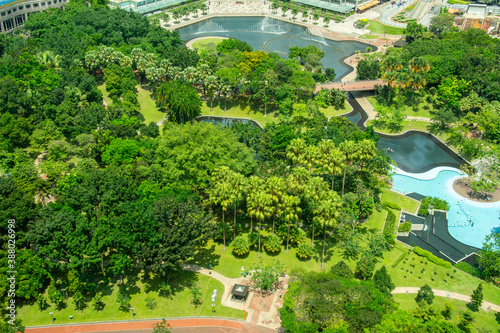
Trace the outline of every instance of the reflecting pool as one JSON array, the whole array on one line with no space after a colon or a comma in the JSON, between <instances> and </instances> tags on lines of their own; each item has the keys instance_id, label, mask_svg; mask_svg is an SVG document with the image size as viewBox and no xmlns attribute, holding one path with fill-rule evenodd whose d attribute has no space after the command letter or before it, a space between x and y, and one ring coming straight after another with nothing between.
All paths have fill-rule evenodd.
<instances>
[{"instance_id":1,"label":"reflecting pool","mask_svg":"<svg viewBox=\"0 0 500 333\"><path fill-rule=\"evenodd\" d=\"M423 195L437 197L446 201L450 204L450 208L447 214L449 233L458 240L468 245L482 248L482 244L486 236L493 232L498 232L500 225L500 202L492 203L480 203L466 199L456 193L453 189L453 181L462 177L461 171L450 169L440 171L434 178L428 179L420 179L407 175L403 175L399 174L393 175L393 189L402 193L407 193L416 192Z\"/></svg>"},{"instance_id":2,"label":"reflecting pool","mask_svg":"<svg viewBox=\"0 0 500 333\"><path fill-rule=\"evenodd\" d=\"M375 46L355 41L334 41L323 37L320 29L316 27L311 28L313 33L312 35L306 27L265 16L267 17L222 17L212 18L177 29L182 39L186 41L196 38L206 36L218 36L235 38L246 42L252 46L255 50L263 50L267 52L274 52L278 54L283 58L287 58L289 48L293 46L304 47L311 44L315 45L320 49L325 51L325 56L322 60L323 66L335 69L337 82L343 76L347 74L351 71L350 67L341 62L342 58L349 56L359 50L364 52L368 46L375 52L377 48Z\"/></svg>"}]
</instances>

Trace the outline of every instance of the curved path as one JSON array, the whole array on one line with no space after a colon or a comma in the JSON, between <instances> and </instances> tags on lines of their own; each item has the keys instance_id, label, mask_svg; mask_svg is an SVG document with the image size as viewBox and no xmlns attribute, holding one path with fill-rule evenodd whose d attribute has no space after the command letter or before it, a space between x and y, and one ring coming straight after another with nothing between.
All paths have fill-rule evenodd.
<instances>
[{"instance_id":1,"label":"curved path","mask_svg":"<svg viewBox=\"0 0 500 333\"><path fill-rule=\"evenodd\" d=\"M456 293L448 291L433 289L434 295L437 296L455 299L470 303L471 301L471 297L466 295ZM396 287L392 292L392 294L417 294L420 289L419 287ZM483 301L481 308L486 311L491 310L498 312L500 312L500 306L489 302Z\"/></svg>"}]
</instances>

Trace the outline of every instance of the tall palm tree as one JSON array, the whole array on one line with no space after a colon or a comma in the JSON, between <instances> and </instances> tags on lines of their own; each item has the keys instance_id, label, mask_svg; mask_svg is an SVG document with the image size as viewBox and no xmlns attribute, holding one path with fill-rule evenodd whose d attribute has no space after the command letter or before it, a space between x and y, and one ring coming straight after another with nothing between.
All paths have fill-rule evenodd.
<instances>
[{"instance_id":1,"label":"tall palm tree","mask_svg":"<svg viewBox=\"0 0 500 333\"><path fill-rule=\"evenodd\" d=\"M336 192L332 191L327 191L324 195L319 201L314 211L317 219L323 226L324 233L323 246L321 265L321 269L325 268L324 267L325 247L326 239L326 234L327 226L330 227L337 225L338 220L340 215L341 206L341 202L340 198Z\"/></svg>"},{"instance_id":2,"label":"tall palm tree","mask_svg":"<svg viewBox=\"0 0 500 333\"><path fill-rule=\"evenodd\" d=\"M353 160L357 155L357 148L356 144L352 141L343 141L339 146L340 150L345 157L345 160L343 176L342 193L342 198L344 194L345 184L346 172L348 165L352 164Z\"/></svg>"},{"instance_id":3,"label":"tall palm tree","mask_svg":"<svg viewBox=\"0 0 500 333\"><path fill-rule=\"evenodd\" d=\"M290 222L294 221L297 222L299 214L301 214L302 210L299 206L300 204L300 200L298 196L293 196L285 194L283 197L283 202L281 208L284 213L284 218L287 223L287 234L286 249L286 253L288 253L289 241Z\"/></svg>"},{"instance_id":4,"label":"tall palm tree","mask_svg":"<svg viewBox=\"0 0 500 333\"><path fill-rule=\"evenodd\" d=\"M298 138L290 141L290 142L286 149L286 158L291 161L292 166L293 165L302 163L303 159L303 156L305 149L307 146L304 140L299 138Z\"/></svg>"},{"instance_id":5,"label":"tall palm tree","mask_svg":"<svg viewBox=\"0 0 500 333\"><path fill-rule=\"evenodd\" d=\"M273 206L272 211L273 219L272 230L272 234L274 234L276 214L280 211L279 206L281 202L284 193L286 189L286 184L284 179L276 176L272 176L266 180L265 188L266 186L266 192L270 195L272 202Z\"/></svg>"},{"instance_id":6,"label":"tall palm tree","mask_svg":"<svg viewBox=\"0 0 500 333\"><path fill-rule=\"evenodd\" d=\"M409 87L410 85L412 91L411 102L412 104L414 97L415 91L417 91L424 88L426 84L426 81L421 74L414 72L416 73L410 73L410 78Z\"/></svg>"},{"instance_id":7,"label":"tall palm tree","mask_svg":"<svg viewBox=\"0 0 500 333\"><path fill-rule=\"evenodd\" d=\"M409 65L410 69L414 72L418 73L422 73L426 72L430 70L430 65L428 61L425 57L417 57L410 60Z\"/></svg>"},{"instance_id":8,"label":"tall palm tree","mask_svg":"<svg viewBox=\"0 0 500 333\"><path fill-rule=\"evenodd\" d=\"M318 147L313 145L306 146L304 150L304 155L303 153L304 158L303 160L306 167L309 171L312 174L320 164L320 151Z\"/></svg>"},{"instance_id":9,"label":"tall palm tree","mask_svg":"<svg viewBox=\"0 0 500 333\"><path fill-rule=\"evenodd\" d=\"M304 189L304 193L306 197L309 201L313 203L313 212L316 208L317 204L328 190L326 183L319 177L311 177L305 185ZM313 218L312 223L312 244L314 247L314 228L315 224Z\"/></svg>"},{"instance_id":10,"label":"tall palm tree","mask_svg":"<svg viewBox=\"0 0 500 333\"><path fill-rule=\"evenodd\" d=\"M260 258L261 246L261 224L265 219L271 215L272 200L268 194L263 191L258 191L248 196L248 205L247 209L250 216L255 217L258 222L258 232L259 236L258 241L258 255Z\"/></svg>"},{"instance_id":11,"label":"tall palm tree","mask_svg":"<svg viewBox=\"0 0 500 333\"><path fill-rule=\"evenodd\" d=\"M223 181L217 183L209 192L209 201L213 204L219 204L222 208L223 237L224 252L226 250L225 233L225 212L230 206L232 202L233 198L233 190L229 182Z\"/></svg>"},{"instance_id":12,"label":"tall palm tree","mask_svg":"<svg viewBox=\"0 0 500 333\"><path fill-rule=\"evenodd\" d=\"M298 10L297 8L293 8L292 11L293 19L296 19L296 15L297 16L299 11Z\"/></svg>"},{"instance_id":13,"label":"tall palm tree","mask_svg":"<svg viewBox=\"0 0 500 333\"><path fill-rule=\"evenodd\" d=\"M59 69L60 62L61 60L60 56L56 54L52 51L44 51L36 54L36 58L39 63L47 67L47 69L51 69L51 68L55 70Z\"/></svg>"},{"instance_id":14,"label":"tall palm tree","mask_svg":"<svg viewBox=\"0 0 500 333\"><path fill-rule=\"evenodd\" d=\"M247 180L245 176L241 174L231 171L230 175L229 176L229 182L231 186L233 191L234 211L234 230L233 239L236 238L236 220L237 202L242 199L244 194L244 190L246 186Z\"/></svg>"},{"instance_id":15,"label":"tall palm tree","mask_svg":"<svg viewBox=\"0 0 500 333\"><path fill-rule=\"evenodd\" d=\"M366 162L373 159L377 153L377 149L374 141L365 139L356 144L357 148L357 159L360 164L360 168L359 179L356 192L356 197L359 192L359 187L361 180L362 172ZM361 210L361 201L360 199L358 210L358 218Z\"/></svg>"},{"instance_id":16,"label":"tall palm tree","mask_svg":"<svg viewBox=\"0 0 500 333\"><path fill-rule=\"evenodd\" d=\"M309 14L307 10L305 10L302 12L302 17L304 22L307 18Z\"/></svg>"},{"instance_id":17,"label":"tall palm tree","mask_svg":"<svg viewBox=\"0 0 500 333\"><path fill-rule=\"evenodd\" d=\"M331 17L326 16L323 18L324 26L327 27L328 27L331 19L329 18Z\"/></svg>"},{"instance_id":18,"label":"tall palm tree","mask_svg":"<svg viewBox=\"0 0 500 333\"><path fill-rule=\"evenodd\" d=\"M321 152L321 163L323 170L328 172L332 176L331 190L335 189L334 188L334 179L335 175L341 173L343 169L343 164L345 160L345 157L340 150L335 144L332 140L322 140L318 145Z\"/></svg>"},{"instance_id":19,"label":"tall palm tree","mask_svg":"<svg viewBox=\"0 0 500 333\"><path fill-rule=\"evenodd\" d=\"M401 91L407 87L408 87L411 82L411 77L409 73L403 72L397 72L395 76L395 84L398 88L398 106L400 102L400 97Z\"/></svg>"},{"instance_id":20,"label":"tall palm tree","mask_svg":"<svg viewBox=\"0 0 500 333\"><path fill-rule=\"evenodd\" d=\"M247 208L249 204L249 198L252 194L262 190L262 189L264 185L264 180L263 180L257 176L253 175L249 177L244 190L245 191L245 195L247 202ZM250 215L251 222L250 231L251 232L253 232L253 215Z\"/></svg>"}]
</instances>

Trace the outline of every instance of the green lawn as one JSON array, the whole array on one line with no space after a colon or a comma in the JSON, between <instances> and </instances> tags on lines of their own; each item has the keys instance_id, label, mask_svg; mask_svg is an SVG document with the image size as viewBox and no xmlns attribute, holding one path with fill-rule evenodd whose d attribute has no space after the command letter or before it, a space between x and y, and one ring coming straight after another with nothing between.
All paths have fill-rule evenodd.
<instances>
[{"instance_id":1,"label":"green lawn","mask_svg":"<svg viewBox=\"0 0 500 333\"><path fill-rule=\"evenodd\" d=\"M494 311L489 311L479 310L478 312L474 312L473 332L478 332L478 329L483 329L487 332L497 332L500 324L500 317L497 316ZM456 326L459 322L458 318L464 311L468 310L467 303L459 300L449 299L442 297L435 297L432 305L439 311L441 311L445 302L451 303L455 309L452 313L450 320ZM400 308L404 310L414 310L418 307L415 301L416 294L397 294L393 296L400 305Z\"/></svg>"},{"instance_id":2,"label":"green lawn","mask_svg":"<svg viewBox=\"0 0 500 333\"><path fill-rule=\"evenodd\" d=\"M448 0L447 2L450 4L467 4L471 3L471 1L461 0Z\"/></svg>"},{"instance_id":3,"label":"green lawn","mask_svg":"<svg viewBox=\"0 0 500 333\"><path fill-rule=\"evenodd\" d=\"M144 124L148 124L152 121L157 122L164 118L165 114L159 111L151 97L151 92L142 88L140 85L137 85L136 88L138 95L137 97L140 105L140 113L144 116L145 120Z\"/></svg>"},{"instance_id":4,"label":"green lawn","mask_svg":"<svg viewBox=\"0 0 500 333\"><path fill-rule=\"evenodd\" d=\"M481 280L454 268L450 269L439 266L411 252L395 267L388 266L387 268L395 285L401 287L421 287L426 283L434 289L446 290L466 295L470 295L474 289L476 289ZM484 299L495 304L500 304L500 289L483 282L483 287ZM398 242L396 246L400 251L407 251L408 246Z\"/></svg>"},{"instance_id":5,"label":"green lawn","mask_svg":"<svg viewBox=\"0 0 500 333\"><path fill-rule=\"evenodd\" d=\"M171 284L174 291L173 297L159 297L156 289L160 280L156 279L152 281L153 291L145 294L143 281L135 277L130 281L125 280L126 284L130 286L131 292L131 300L130 304L134 307L135 319L189 316L212 316L211 296L214 289L220 290L215 309L216 315L220 317L241 318L241 311L222 306L220 300L224 287L220 282L210 277L185 271ZM103 311L97 311L92 307L91 300L87 299L87 307L82 311L76 310L71 297L66 302L67 307L59 311L52 306L43 311L39 311L36 304L19 306L17 314L22 319L25 326L39 325L46 325L51 323L49 312L54 311L55 324L61 324L73 322L88 322L104 320L109 321L131 319L131 312L120 310L116 298L118 287L116 283L104 290L103 300L105 304ZM203 303L196 308L191 302L190 286L198 280L202 296ZM155 309L151 310L147 308L146 301L147 297L152 297L157 305ZM73 319L68 319L71 314Z\"/></svg>"},{"instance_id":6,"label":"green lawn","mask_svg":"<svg viewBox=\"0 0 500 333\"><path fill-rule=\"evenodd\" d=\"M202 115L248 118L252 119L256 121L264 127L268 122L279 122L278 118L275 114L274 110L268 106L268 111L267 116L264 116L264 112L256 109L253 105L246 104L246 99L239 98L234 100L229 99L227 100L226 111L224 111L224 101L222 97L219 102L214 98L213 105L213 111L210 110L210 101L203 102L202 107Z\"/></svg>"},{"instance_id":7,"label":"green lawn","mask_svg":"<svg viewBox=\"0 0 500 333\"><path fill-rule=\"evenodd\" d=\"M202 39L194 42L192 45L193 48L197 50L204 50L215 51L216 49L217 44L218 44L223 41L223 38L205 38L207 39Z\"/></svg>"},{"instance_id":8,"label":"green lawn","mask_svg":"<svg viewBox=\"0 0 500 333\"><path fill-rule=\"evenodd\" d=\"M401 207L402 207L404 211L412 213L416 213L419 205L420 204L418 201L401 194L393 191L389 189L382 189L382 197L381 202L386 201L395 203Z\"/></svg>"},{"instance_id":9,"label":"green lawn","mask_svg":"<svg viewBox=\"0 0 500 333\"><path fill-rule=\"evenodd\" d=\"M430 118L430 111L434 110L433 105L427 102L426 98L422 98L418 103L416 103L412 106L406 105L402 103L398 108L403 111L404 115L410 116ZM379 103L378 98L374 96L366 98L371 103L376 111L380 103L382 107L386 105L385 101ZM397 105L397 99L395 99L392 105Z\"/></svg>"},{"instance_id":10,"label":"green lawn","mask_svg":"<svg viewBox=\"0 0 500 333\"><path fill-rule=\"evenodd\" d=\"M373 212L368 219L368 221L360 227L365 227L369 230L371 230L375 233L382 233L388 213L385 209L383 209L379 211L375 210Z\"/></svg>"},{"instance_id":11,"label":"green lawn","mask_svg":"<svg viewBox=\"0 0 500 333\"><path fill-rule=\"evenodd\" d=\"M370 22L369 24L366 28L372 32L375 33L387 34L396 35L403 35L405 29L403 28L393 27L379 22L377 21L372 20L368 21Z\"/></svg>"},{"instance_id":12,"label":"green lawn","mask_svg":"<svg viewBox=\"0 0 500 333\"><path fill-rule=\"evenodd\" d=\"M103 85L99 85L98 88L101 92L103 95L104 101L107 105L111 105L112 104L112 100L109 95L107 91L106 92L106 88L105 84L101 84Z\"/></svg>"}]
</instances>

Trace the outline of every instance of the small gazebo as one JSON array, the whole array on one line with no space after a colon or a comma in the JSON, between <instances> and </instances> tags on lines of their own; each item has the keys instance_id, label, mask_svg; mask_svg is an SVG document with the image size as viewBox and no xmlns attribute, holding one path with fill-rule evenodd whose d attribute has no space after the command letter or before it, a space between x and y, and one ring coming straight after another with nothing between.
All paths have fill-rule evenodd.
<instances>
[{"instance_id":1,"label":"small gazebo","mask_svg":"<svg viewBox=\"0 0 500 333\"><path fill-rule=\"evenodd\" d=\"M237 284L235 284L232 289L231 294L231 300L245 302L247 298L249 290L248 286Z\"/></svg>"}]
</instances>

